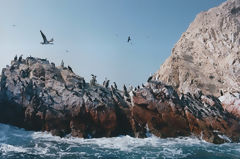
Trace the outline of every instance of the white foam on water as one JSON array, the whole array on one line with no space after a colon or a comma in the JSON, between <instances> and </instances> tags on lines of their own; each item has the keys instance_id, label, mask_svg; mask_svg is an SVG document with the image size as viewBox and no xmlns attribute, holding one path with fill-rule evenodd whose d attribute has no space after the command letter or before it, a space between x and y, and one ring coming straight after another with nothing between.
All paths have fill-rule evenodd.
<instances>
[{"instance_id":1,"label":"white foam on water","mask_svg":"<svg viewBox=\"0 0 240 159\"><path fill-rule=\"evenodd\" d=\"M26 149L20 146L16 146L5 144L1 144L0 147L0 151L4 153L14 152L21 153L25 153L28 151Z\"/></svg>"},{"instance_id":2,"label":"white foam on water","mask_svg":"<svg viewBox=\"0 0 240 159\"><path fill-rule=\"evenodd\" d=\"M200 150L206 152L213 154L218 153L240 154L240 144L236 144L228 143L220 145L216 145L206 142L195 137L185 137L173 138L161 139L153 135L147 138L135 138L128 136L123 136L108 138L97 138L87 139L77 138L69 136L64 138L61 138L57 136L53 136L47 132L31 132L20 129L10 126L0 124L0 157L1 159L1 154L6 155L12 153L10 152L38 155L42 157L46 156L51 158L53 157L58 158L72 156L82 157L95 156L95 158L104 158L106 154L114 156L125 154L136 156L138 156L134 158L139 158L139 156L146 158L186 158L192 155ZM15 144L15 140L20 142Z\"/></svg>"}]
</instances>

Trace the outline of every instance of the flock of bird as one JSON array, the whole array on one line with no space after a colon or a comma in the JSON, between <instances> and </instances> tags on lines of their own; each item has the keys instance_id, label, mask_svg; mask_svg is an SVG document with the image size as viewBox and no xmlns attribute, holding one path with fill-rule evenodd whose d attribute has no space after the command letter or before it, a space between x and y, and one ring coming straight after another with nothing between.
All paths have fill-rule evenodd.
<instances>
[{"instance_id":1,"label":"flock of bird","mask_svg":"<svg viewBox=\"0 0 240 159\"><path fill-rule=\"evenodd\" d=\"M53 44L54 40L52 37L49 41L47 38L44 33L40 30L40 33L43 39L43 42L40 43L43 45ZM105 80L103 84L105 87L108 87L109 83L109 80ZM130 36L128 36L127 40L127 44L128 43L132 40ZM92 74L91 75L93 80L96 81L96 76ZM68 68L71 72L73 72L71 67L69 65ZM114 86L117 90L117 86L115 82L114 81ZM69 52L69 50L66 50L66 52ZM125 85L124 86L125 88Z\"/></svg>"},{"instance_id":2,"label":"flock of bird","mask_svg":"<svg viewBox=\"0 0 240 159\"><path fill-rule=\"evenodd\" d=\"M44 33L40 30L41 35L43 39L43 42L41 42L42 45L53 44L54 39L52 38L49 40L48 41ZM127 41L128 43L132 40L130 36L129 35ZM66 52L69 52L69 50L66 50Z\"/></svg>"}]
</instances>

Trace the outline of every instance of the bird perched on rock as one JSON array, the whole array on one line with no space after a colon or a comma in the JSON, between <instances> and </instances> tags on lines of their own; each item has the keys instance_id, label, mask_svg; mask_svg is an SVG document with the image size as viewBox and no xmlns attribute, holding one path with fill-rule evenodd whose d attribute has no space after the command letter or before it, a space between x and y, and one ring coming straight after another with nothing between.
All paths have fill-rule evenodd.
<instances>
[{"instance_id":1,"label":"bird perched on rock","mask_svg":"<svg viewBox=\"0 0 240 159\"><path fill-rule=\"evenodd\" d=\"M107 78L105 78L105 80L103 81L103 85L105 88L105 84L107 80Z\"/></svg>"},{"instance_id":2,"label":"bird perched on rock","mask_svg":"<svg viewBox=\"0 0 240 159\"><path fill-rule=\"evenodd\" d=\"M84 88L86 84L85 79L83 79L83 88Z\"/></svg>"},{"instance_id":3,"label":"bird perched on rock","mask_svg":"<svg viewBox=\"0 0 240 159\"><path fill-rule=\"evenodd\" d=\"M69 65L68 67L69 71L73 73L73 71L71 67Z\"/></svg>"},{"instance_id":4,"label":"bird perched on rock","mask_svg":"<svg viewBox=\"0 0 240 159\"><path fill-rule=\"evenodd\" d=\"M123 86L124 96L128 97L129 96L126 86L125 85Z\"/></svg>"},{"instance_id":5,"label":"bird perched on rock","mask_svg":"<svg viewBox=\"0 0 240 159\"><path fill-rule=\"evenodd\" d=\"M113 82L115 90L116 88L117 90L117 86L116 82Z\"/></svg>"},{"instance_id":6,"label":"bird perched on rock","mask_svg":"<svg viewBox=\"0 0 240 159\"><path fill-rule=\"evenodd\" d=\"M14 61L17 61L17 54L14 58Z\"/></svg>"},{"instance_id":7,"label":"bird perched on rock","mask_svg":"<svg viewBox=\"0 0 240 159\"><path fill-rule=\"evenodd\" d=\"M91 73L92 79L90 81L90 85L93 86L95 86L97 82L96 77L98 76L96 76L92 74Z\"/></svg>"},{"instance_id":8,"label":"bird perched on rock","mask_svg":"<svg viewBox=\"0 0 240 159\"><path fill-rule=\"evenodd\" d=\"M110 80L107 80L105 84L105 88L108 88Z\"/></svg>"},{"instance_id":9,"label":"bird perched on rock","mask_svg":"<svg viewBox=\"0 0 240 159\"><path fill-rule=\"evenodd\" d=\"M111 85L111 91L115 90L116 89L112 86L114 85Z\"/></svg>"},{"instance_id":10,"label":"bird perched on rock","mask_svg":"<svg viewBox=\"0 0 240 159\"><path fill-rule=\"evenodd\" d=\"M18 60L20 63L22 60L22 56L24 55L20 55L19 59Z\"/></svg>"},{"instance_id":11,"label":"bird perched on rock","mask_svg":"<svg viewBox=\"0 0 240 159\"><path fill-rule=\"evenodd\" d=\"M41 42L42 45L51 44L53 44L54 39L52 37L51 40L47 40L46 36L45 36L41 30L40 31L41 35L43 39L43 42Z\"/></svg>"},{"instance_id":12,"label":"bird perched on rock","mask_svg":"<svg viewBox=\"0 0 240 159\"><path fill-rule=\"evenodd\" d=\"M12 65L11 64L10 71L12 71L16 68L14 67L16 66Z\"/></svg>"},{"instance_id":13,"label":"bird perched on rock","mask_svg":"<svg viewBox=\"0 0 240 159\"><path fill-rule=\"evenodd\" d=\"M223 96L223 91L221 89L220 92L221 96Z\"/></svg>"},{"instance_id":14,"label":"bird perched on rock","mask_svg":"<svg viewBox=\"0 0 240 159\"><path fill-rule=\"evenodd\" d=\"M148 82L150 82L152 80L153 76L150 76L147 81Z\"/></svg>"},{"instance_id":15,"label":"bird perched on rock","mask_svg":"<svg viewBox=\"0 0 240 159\"><path fill-rule=\"evenodd\" d=\"M127 42L129 43L131 41L131 37L129 35L128 38Z\"/></svg>"}]
</instances>

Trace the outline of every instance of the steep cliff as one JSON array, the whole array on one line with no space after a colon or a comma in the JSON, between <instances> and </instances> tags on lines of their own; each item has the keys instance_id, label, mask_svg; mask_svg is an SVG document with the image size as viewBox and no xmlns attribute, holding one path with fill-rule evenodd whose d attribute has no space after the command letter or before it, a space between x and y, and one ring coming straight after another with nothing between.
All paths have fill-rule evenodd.
<instances>
[{"instance_id":1,"label":"steep cliff","mask_svg":"<svg viewBox=\"0 0 240 159\"><path fill-rule=\"evenodd\" d=\"M160 70L155 73L154 78L158 80L173 86L180 92L186 93L189 92L193 93L198 90L200 90L204 93L219 96L223 93L228 92L235 92L240 91L240 46L239 48L240 40L240 0L228 0L219 6L198 14L194 21L189 27L186 32L183 33L180 39L172 50L172 54L164 63L160 68Z\"/></svg>"}]
</instances>

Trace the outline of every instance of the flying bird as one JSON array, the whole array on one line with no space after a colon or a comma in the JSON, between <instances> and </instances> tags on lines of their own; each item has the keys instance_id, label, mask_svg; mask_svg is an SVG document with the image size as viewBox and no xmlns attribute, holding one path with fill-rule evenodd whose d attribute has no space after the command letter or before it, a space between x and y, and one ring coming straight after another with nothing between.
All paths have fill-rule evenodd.
<instances>
[{"instance_id":1,"label":"flying bird","mask_svg":"<svg viewBox=\"0 0 240 159\"><path fill-rule=\"evenodd\" d=\"M131 41L131 37L129 35L128 38L127 42L129 43Z\"/></svg>"},{"instance_id":2,"label":"flying bird","mask_svg":"<svg viewBox=\"0 0 240 159\"><path fill-rule=\"evenodd\" d=\"M43 39L43 42L41 42L42 45L47 44L53 44L54 39L52 37L51 40L47 40L46 36L45 36L41 30L40 31L41 35Z\"/></svg>"}]
</instances>

